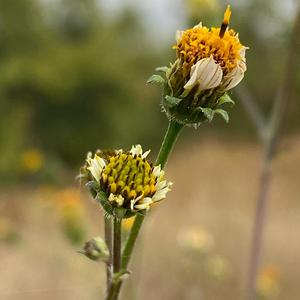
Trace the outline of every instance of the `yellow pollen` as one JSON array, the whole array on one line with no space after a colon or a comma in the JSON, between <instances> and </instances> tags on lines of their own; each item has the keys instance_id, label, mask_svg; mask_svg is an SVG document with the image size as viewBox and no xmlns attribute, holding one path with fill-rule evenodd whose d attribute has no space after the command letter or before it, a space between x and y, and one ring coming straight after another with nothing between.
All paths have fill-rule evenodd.
<instances>
[{"instance_id":1,"label":"yellow pollen","mask_svg":"<svg viewBox=\"0 0 300 300\"><path fill-rule=\"evenodd\" d=\"M221 67L223 71L223 75L225 75L237 66L241 59L240 51L244 46L240 43L237 33L232 29L226 30L229 23L231 13L230 6L228 6L225 12L223 22L221 28L216 28L214 27L210 28L199 26L184 31L180 40L174 48L177 50L177 56L183 63L183 67L188 75L190 69L195 63L204 58L212 57Z\"/></svg>"},{"instance_id":2,"label":"yellow pollen","mask_svg":"<svg viewBox=\"0 0 300 300\"><path fill-rule=\"evenodd\" d=\"M135 199L138 197L144 198L145 197L152 197L156 191L156 186L157 179L153 173L153 168L151 164L140 156L134 156L128 152L128 154L122 153L109 158L107 166L104 169L101 176L101 187L109 194L111 193L117 196L121 195L124 199L124 203L123 206L130 207L130 200Z\"/></svg>"}]
</instances>

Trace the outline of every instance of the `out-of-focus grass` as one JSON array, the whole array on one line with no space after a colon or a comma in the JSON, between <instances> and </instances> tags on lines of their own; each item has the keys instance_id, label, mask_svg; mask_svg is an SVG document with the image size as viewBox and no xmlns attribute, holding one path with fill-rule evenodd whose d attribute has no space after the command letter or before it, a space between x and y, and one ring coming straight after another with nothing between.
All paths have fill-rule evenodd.
<instances>
[{"instance_id":1,"label":"out-of-focus grass","mask_svg":"<svg viewBox=\"0 0 300 300\"><path fill-rule=\"evenodd\" d=\"M174 183L173 190L168 199L155 207L151 212L142 231L131 268L134 272L127 282L123 299L164 300L238 300L242 298L248 264L250 237L261 157L260 148L253 144L226 143L215 139L208 141L183 147L181 143L169 163L168 176ZM76 248L70 245L64 237L58 212L49 203L56 192L48 189L36 189L20 187L18 189L1 191L0 198L1 217L8 218L21 237L20 243L10 244L3 241L0 245L1 264L0 281L0 298L9 300L62 299L101 299L104 287L104 269L101 263L91 262L76 252ZM268 299L279 299L298 300L298 283L300 275L300 246L298 230L300 210L299 194L300 160L300 137L286 141L274 164L274 178L272 188L269 214L267 220L263 253L263 263L274 266L278 272L280 294ZM183 228L200 228L213 236L214 242L208 253L182 247L178 241ZM86 239L98 235L102 228L102 213L83 191L82 196L89 229ZM224 269L224 276L217 276Z\"/></svg>"}]
</instances>

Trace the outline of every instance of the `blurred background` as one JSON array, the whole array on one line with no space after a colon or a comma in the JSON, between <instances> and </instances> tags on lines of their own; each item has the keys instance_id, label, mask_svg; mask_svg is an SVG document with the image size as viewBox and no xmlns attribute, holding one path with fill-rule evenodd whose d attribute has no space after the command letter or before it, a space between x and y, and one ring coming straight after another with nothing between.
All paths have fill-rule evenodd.
<instances>
[{"instance_id":1,"label":"blurred background","mask_svg":"<svg viewBox=\"0 0 300 300\"><path fill-rule=\"evenodd\" d=\"M141 143L145 149L152 149L152 159L157 152L167 125L166 117L160 110L160 88L146 85L147 80L157 66L163 66L174 60L175 30L187 28L201 20L205 26L219 26L227 2L219 0L155 0L149 2L134 0L0 0L0 269L0 299L14 300L57 299L102 299L105 280L104 267L99 263L91 262L76 252L86 240L103 233L102 211L75 179L88 151L109 148L128 148L133 144ZM233 92L231 96L237 103L230 111L230 123L226 125L221 118L196 130L187 128L182 135L168 165L168 176L174 183L173 191L167 200L155 207L145 223L131 267L134 272L127 282L122 299L207 300L240 300L243 296L248 265L252 226L262 158L262 147L247 112L239 100L239 96ZM262 263L257 283L258 299L299 300L300 244L298 229L300 210L299 194L300 160L300 112L298 103L300 92L300 72L294 80L292 96L289 100L281 132L279 150L272 167L273 178L264 239ZM268 116L282 78L298 1L263 0L232 0L232 27L238 31L242 42L250 48L247 54L248 70L242 86L250 93L264 115ZM125 223L125 235L132 222Z\"/></svg>"}]
</instances>

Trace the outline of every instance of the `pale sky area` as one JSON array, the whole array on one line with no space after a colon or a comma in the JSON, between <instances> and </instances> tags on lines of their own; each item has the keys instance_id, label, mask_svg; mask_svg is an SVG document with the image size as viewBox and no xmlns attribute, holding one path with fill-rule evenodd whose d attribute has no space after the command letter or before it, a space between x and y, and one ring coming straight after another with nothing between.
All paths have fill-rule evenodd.
<instances>
[{"instance_id":1,"label":"pale sky area","mask_svg":"<svg viewBox=\"0 0 300 300\"><path fill-rule=\"evenodd\" d=\"M94 0L99 2L99 6L104 11L104 15L108 17L116 17L127 7L137 12L143 21L146 29L146 34L151 38L169 43L174 38L176 29L186 29L184 2L190 0L153 0L149 1L145 0ZM300 0L272 0L274 9L288 21L290 19L294 17L296 3ZM267 16L260 16L260 11L257 12L259 21L257 24L257 28L264 28L263 35L274 34L280 29L274 24L274 20L270 20ZM222 0L193 0L195 1L212 3L221 9L223 7L225 8L227 4L231 4L233 8L239 6L246 6L253 1L251 0L232 0L228 1ZM62 0L39 0L41 1L55 6L55 2L59 2Z\"/></svg>"},{"instance_id":2,"label":"pale sky area","mask_svg":"<svg viewBox=\"0 0 300 300\"><path fill-rule=\"evenodd\" d=\"M149 1L143 0L112 0L106 1L102 0L98 0L102 8L108 13L115 15L124 9L124 7L128 6L132 8L140 14L145 23L146 27L150 27L154 36L160 35L162 37L170 36L175 30L185 28L185 12L183 4L185 0L153 0ZM294 17L295 7L296 3L300 0L273 0L274 8L287 20ZM210 0L220 6L225 8L227 4L231 4L233 7L246 5L252 2L249 0L236 0L226 1ZM273 21L268 27L268 18L267 16L261 20L263 24L258 24L258 26L263 25L267 31L275 30Z\"/></svg>"}]
</instances>

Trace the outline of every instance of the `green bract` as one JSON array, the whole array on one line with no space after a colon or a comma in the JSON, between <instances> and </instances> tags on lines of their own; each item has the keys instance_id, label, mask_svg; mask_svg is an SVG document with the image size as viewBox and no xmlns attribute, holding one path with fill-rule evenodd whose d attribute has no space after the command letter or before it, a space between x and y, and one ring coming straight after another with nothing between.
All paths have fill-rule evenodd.
<instances>
[{"instance_id":1,"label":"green bract","mask_svg":"<svg viewBox=\"0 0 300 300\"><path fill-rule=\"evenodd\" d=\"M216 114L219 114L227 123L229 119L228 111L224 110L223 104L229 104L234 105L234 102L227 93L218 91L214 89L200 91L197 86L196 86L187 93L184 87L182 73L179 69L178 62L177 62L169 67L162 67L158 68L155 70L162 72L164 76L158 75L152 75L146 83L158 83L163 86L162 105L163 109L166 113L169 119L184 125L190 125L197 127L202 123L207 121L211 122Z\"/></svg>"}]
</instances>

